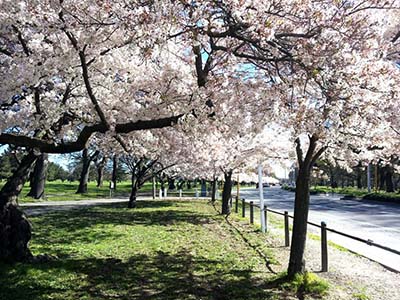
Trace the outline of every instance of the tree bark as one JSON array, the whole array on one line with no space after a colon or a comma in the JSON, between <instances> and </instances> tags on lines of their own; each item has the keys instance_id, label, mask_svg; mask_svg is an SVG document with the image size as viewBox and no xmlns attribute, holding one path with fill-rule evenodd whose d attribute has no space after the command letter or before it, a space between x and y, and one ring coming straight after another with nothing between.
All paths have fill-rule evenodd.
<instances>
[{"instance_id":1,"label":"tree bark","mask_svg":"<svg viewBox=\"0 0 400 300\"><path fill-rule=\"evenodd\" d=\"M114 190L118 189L117 188L117 177L118 161L118 156L115 154L113 157L113 163L112 176L111 180L113 184Z\"/></svg>"},{"instance_id":2,"label":"tree bark","mask_svg":"<svg viewBox=\"0 0 400 300\"><path fill-rule=\"evenodd\" d=\"M357 170L356 173L356 177L357 187L358 189L362 189L362 171L363 169L361 164L359 164L356 169Z\"/></svg>"},{"instance_id":3,"label":"tree bark","mask_svg":"<svg viewBox=\"0 0 400 300\"><path fill-rule=\"evenodd\" d=\"M24 261L30 259L32 255L28 247L28 244L31 238L31 226L24 213L17 208L17 198L21 191L25 182L29 177L30 170L38 157L31 150L23 159L15 172L7 181L0 192L0 261Z\"/></svg>"},{"instance_id":4,"label":"tree bark","mask_svg":"<svg viewBox=\"0 0 400 300\"><path fill-rule=\"evenodd\" d=\"M310 140L306 156L303 158L300 142L300 139L296 140L297 146L296 150L298 159L299 169L298 176L296 180L295 205L294 209L293 230L288 269L288 277L292 278L299 273L304 273L305 269L304 253L306 244L307 228L308 215L310 198L309 191L310 193L310 177L312 168L315 162L320 156L326 148L324 147L316 151L318 137L314 135L309 138Z\"/></svg>"},{"instance_id":5,"label":"tree bark","mask_svg":"<svg viewBox=\"0 0 400 300\"><path fill-rule=\"evenodd\" d=\"M393 170L391 166L389 165L387 166L386 167L386 173L385 177L386 185L386 192L393 192L395 191L393 181Z\"/></svg>"},{"instance_id":6,"label":"tree bark","mask_svg":"<svg viewBox=\"0 0 400 300\"><path fill-rule=\"evenodd\" d=\"M104 168L106 161L106 157L103 157L101 161L97 164L97 182L96 186L98 187L102 187L103 186L104 176Z\"/></svg>"},{"instance_id":7,"label":"tree bark","mask_svg":"<svg viewBox=\"0 0 400 300\"><path fill-rule=\"evenodd\" d=\"M166 179L168 180L168 190L175 190L176 186L175 185L175 179L171 178Z\"/></svg>"},{"instance_id":8,"label":"tree bark","mask_svg":"<svg viewBox=\"0 0 400 300\"><path fill-rule=\"evenodd\" d=\"M309 193L310 189L309 185L310 175L310 170L306 167L300 167L296 183L295 202L293 227L292 242L288 272L288 276L293 276L297 273L304 273L305 269L305 263L303 259L306 241L307 229L307 225L309 205L309 200L310 198Z\"/></svg>"},{"instance_id":9,"label":"tree bark","mask_svg":"<svg viewBox=\"0 0 400 300\"><path fill-rule=\"evenodd\" d=\"M224 172L224 183L222 195L222 209L221 214L226 215L230 214L230 209L229 202L231 198L232 182L232 174L233 170L228 170L230 171Z\"/></svg>"},{"instance_id":10,"label":"tree bark","mask_svg":"<svg viewBox=\"0 0 400 300\"><path fill-rule=\"evenodd\" d=\"M47 176L48 158L48 154L44 153L37 158L35 165L34 170L32 173L32 178L30 188L30 192L26 195L32 197L35 199L39 199L43 198L44 194L46 178Z\"/></svg>"},{"instance_id":11,"label":"tree bark","mask_svg":"<svg viewBox=\"0 0 400 300\"><path fill-rule=\"evenodd\" d=\"M385 186L386 175L388 167L387 169L386 165L385 167L380 167L379 165L378 170L379 177L378 181L379 185L379 190L384 190Z\"/></svg>"},{"instance_id":12,"label":"tree bark","mask_svg":"<svg viewBox=\"0 0 400 300\"><path fill-rule=\"evenodd\" d=\"M88 183L90 166L90 162L88 153L88 149L84 149L83 151L82 158L82 168L80 176L79 185L78 189L76 193L78 194L87 193L87 187Z\"/></svg>"},{"instance_id":13,"label":"tree bark","mask_svg":"<svg viewBox=\"0 0 400 300\"><path fill-rule=\"evenodd\" d=\"M136 207L137 195L137 186L135 180L135 175L132 175L131 184L132 182L131 188L131 192L128 204L128 208L134 208Z\"/></svg>"},{"instance_id":14,"label":"tree bark","mask_svg":"<svg viewBox=\"0 0 400 300\"><path fill-rule=\"evenodd\" d=\"M213 177L212 186L212 190L211 201L214 202L216 201L216 194L217 180L215 176Z\"/></svg>"}]
</instances>

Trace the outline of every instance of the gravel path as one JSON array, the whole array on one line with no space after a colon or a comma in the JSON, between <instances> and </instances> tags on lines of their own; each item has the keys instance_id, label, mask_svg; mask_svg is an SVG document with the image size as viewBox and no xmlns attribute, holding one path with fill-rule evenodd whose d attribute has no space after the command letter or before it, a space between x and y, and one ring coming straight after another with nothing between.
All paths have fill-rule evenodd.
<instances>
[{"instance_id":1,"label":"gravel path","mask_svg":"<svg viewBox=\"0 0 400 300\"><path fill-rule=\"evenodd\" d=\"M308 239L306 249L306 269L316 273L323 278L327 279L333 287L330 291L329 295L323 298L329 300L344 299L395 300L400 299L400 274L388 270L379 264L361 256L347 251L340 250L331 246L328 247L329 266L329 272L321 274L320 241L312 239ZM276 259L281 262L280 271L284 271L287 266L289 258L289 248L283 247L284 241L281 228L274 228L270 226L270 233L266 242L274 249ZM361 294L369 298L362 298Z\"/></svg>"}]
</instances>

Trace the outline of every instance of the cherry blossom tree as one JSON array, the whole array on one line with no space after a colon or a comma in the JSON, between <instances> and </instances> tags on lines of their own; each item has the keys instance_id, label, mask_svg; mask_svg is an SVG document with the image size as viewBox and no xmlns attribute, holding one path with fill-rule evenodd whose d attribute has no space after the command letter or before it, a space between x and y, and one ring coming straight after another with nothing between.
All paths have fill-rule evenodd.
<instances>
[{"instance_id":1,"label":"cherry blossom tree","mask_svg":"<svg viewBox=\"0 0 400 300\"><path fill-rule=\"evenodd\" d=\"M0 67L2 75L0 91L0 143L28 148L28 153L17 170L0 191L0 258L21 260L31 256L26 244L30 237L30 225L16 206L16 199L19 194L32 166L40 153L69 153L85 149L95 133L114 135L127 133L132 131L166 127L175 124L186 114L191 112L198 99L193 93L190 71L176 55L176 43L167 43L166 29L173 25L172 18L167 18L174 12L172 4L156 2L129 4L124 1L111 2L73 1L38 1L24 1L2 2L0 17ZM18 235L11 239L14 231L19 231Z\"/></svg>"},{"instance_id":2,"label":"cherry blossom tree","mask_svg":"<svg viewBox=\"0 0 400 300\"><path fill-rule=\"evenodd\" d=\"M309 183L312 166L321 155L328 157L341 156L346 160L345 153L354 153L354 149L368 148L377 118L371 116L379 107L384 108L388 99L397 99L398 81L398 70L389 58L391 43L396 42L398 38L398 18L393 17L393 10L398 7L397 1L360 0L328 2L300 1L197 1L188 8L191 13L186 15L187 31L194 32L212 40L211 46L214 51L224 51L237 61L241 60L253 64L255 68L265 73L265 83L276 89L281 89L281 96L276 99L279 104L278 119L292 131L292 141L296 143L299 171L296 183L295 211L292 244L288 273L291 278L298 272L304 272L304 264L303 257L306 239L309 199ZM387 39L387 28L396 34L394 38ZM369 129L367 136L362 130ZM379 132L381 138L386 135Z\"/></svg>"}]
</instances>

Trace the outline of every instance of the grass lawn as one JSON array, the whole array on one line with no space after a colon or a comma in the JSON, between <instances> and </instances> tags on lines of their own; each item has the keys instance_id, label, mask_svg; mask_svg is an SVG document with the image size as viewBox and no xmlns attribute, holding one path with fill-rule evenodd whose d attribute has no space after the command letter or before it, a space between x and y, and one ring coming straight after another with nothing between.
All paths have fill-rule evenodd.
<instances>
[{"instance_id":1,"label":"grass lawn","mask_svg":"<svg viewBox=\"0 0 400 300\"><path fill-rule=\"evenodd\" d=\"M93 181L88 183L88 192L84 194L75 194L80 182L72 182L56 180L57 181L52 181L46 182L45 193L44 199L36 200L31 197L26 197L30 189L28 183L24 186L18 200L21 203L43 201L56 201L79 200L102 198L106 198L110 197L109 182L105 181L102 187L96 187L96 182ZM131 184L129 181L117 182L117 188L112 197L129 197L131 189ZM152 182L146 182L139 191L138 195L145 194L150 195L152 188ZM196 188L183 189L183 196L193 196L195 192ZM169 191L168 194L174 196L178 195L178 191ZM4 185L5 181L0 181L0 188ZM197 185L197 189L200 192L200 185Z\"/></svg>"},{"instance_id":2,"label":"grass lawn","mask_svg":"<svg viewBox=\"0 0 400 300\"><path fill-rule=\"evenodd\" d=\"M31 218L34 227L31 248L35 255L43 253L59 257L51 262L9 265L0 264L0 276L1 280L0 299L5 300L32 299L214 299L285 299L291 292L277 285L277 277L269 271L266 261L273 262L270 250L264 244L259 232L235 218L228 223L210 204L202 200L191 201L139 201L138 208L129 210L123 206L106 206L53 213Z\"/></svg>"}]
</instances>

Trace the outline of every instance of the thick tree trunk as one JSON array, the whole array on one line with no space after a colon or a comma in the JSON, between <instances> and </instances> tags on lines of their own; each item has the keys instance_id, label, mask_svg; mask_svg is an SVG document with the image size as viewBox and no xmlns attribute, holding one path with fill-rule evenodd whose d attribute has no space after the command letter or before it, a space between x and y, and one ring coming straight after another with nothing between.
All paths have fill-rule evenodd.
<instances>
[{"instance_id":1,"label":"thick tree trunk","mask_svg":"<svg viewBox=\"0 0 400 300\"><path fill-rule=\"evenodd\" d=\"M48 158L48 154L44 153L37 158L35 165L34 170L32 173L32 178L30 188L30 192L26 195L35 198L33 199L38 199L43 198L44 194L46 178L47 176Z\"/></svg>"},{"instance_id":2,"label":"thick tree trunk","mask_svg":"<svg viewBox=\"0 0 400 300\"><path fill-rule=\"evenodd\" d=\"M297 273L303 273L305 270L305 263L303 259L306 242L308 213L310 196L309 195L310 188L309 185L310 176L310 172L307 168L300 168L296 183L295 201L294 218L292 240L292 245L290 254L290 258L288 272L288 276L293 276Z\"/></svg>"},{"instance_id":3,"label":"thick tree trunk","mask_svg":"<svg viewBox=\"0 0 400 300\"><path fill-rule=\"evenodd\" d=\"M385 178L386 184L386 192L393 192L395 191L393 181L393 170L391 166L387 166L386 169L386 174Z\"/></svg>"},{"instance_id":4,"label":"thick tree trunk","mask_svg":"<svg viewBox=\"0 0 400 300\"><path fill-rule=\"evenodd\" d=\"M101 187L103 186L104 176L104 167L98 167L97 170L97 181L96 185L97 187Z\"/></svg>"},{"instance_id":5,"label":"thick tree trunk","mask_svg":"<svg viewBox=\"0 0 400 300\"><path fill-rule=\"evenodd\" d=\"M83 193L87 193L87 188L89 176L90 165L90 161L87 149L84 149L82 155L82 168L80 176L79 185L78 189L76 193L79 194Z\"/></svg>"},{"instance_id":6,"label":"thick tree trunk","mask_svg":"<svg viewBox=\"0 0 400 300\"><path fill-rule=\"evenodd\" d=\"M309 138L309 144L307 153L303 159L303 155L299 139L296 140L297 145L296 150L299 163L299 169L298 176L296 180L295 205L294 209L293 230L288 269L288 277L293 278L296 274L305 272L305 268L304 253L306 244L307 228L308 215L310 198L310 177L312 168L315 162L325 150L327 147L323 147L316 152L318 137L314 135Z\"/></svg>"},{"instance_id":7,"label":"thick tree trunk","mask_svg":"<svg viewBox=\"0 0 400 300\"><path fill-rule=\"evenodd\" d=\"M232 170L228 170L230 171L224 172L224 183L222 197L222 209L221 214L226 215L230 214L230 208L229 203L231 198L232 182Z\"/></svg>"},{"instance_id":8,"label":"thick tree trunk","mask_svg":"<svg viewBox=\"0 0 400 300\"><path fill-rule=\"evenodd\" d=\"M97 182L96 186L98 187L102 187L103 186L104 176L104 168L106 161L106 157L103 157L101 161L98 163L97 168Z\"/></svg>"},{"instance_id":9,"label":"thick tree trunk","mask_svg":"<svg viewBox=\"0 0 400 300\"><path fill-rule=\"evenodd\" d=\"M118 189L117 188L117 177L118 161L118 157L119 156L115 155L113 157L113 164L112 175L111 182L112 180L114 190Z\"/></svg>"},{"instance_id":10,"label":"thick tree trunk","mask_svg":"<svg viewBox=\"0 0 400 300\"><path fill-rule=\"evenodd\" d=\"M214 202L215 202L216 198L216 194L217 180L215 177L215 175L212 182L212 184L211 201Z\"/></svg>"},{"instance_id":11,"label":"thick tree trunk","mask_svg":"<svg viewBox=\"0 0 400 300\"><path fill-rule=\"evenodd\" d=\"M22 160L16 171L14 173L7 181L0 192L0 261L25 261L32 257L32 255L28 247L28 244L31 238L31 226L23 212L18 209L17 204L17 198L21 191L24 184L29 177L30 171L37 157L33 152L29 152Z\"/></svg>"},{"instance_id":12,"label":"thick tree trunk","mask_svg":"<svg viewBox=\"0 0 400 300\"><path fill-rule=\"evenodd\" d=\"M128 204L128 208L134 208L136 207L136 203L137 199L136 200L137 194L137 186L135 180L135 176L133 175L131 180L132 180L131 192Z\"/></svg>"}]
</instances>

